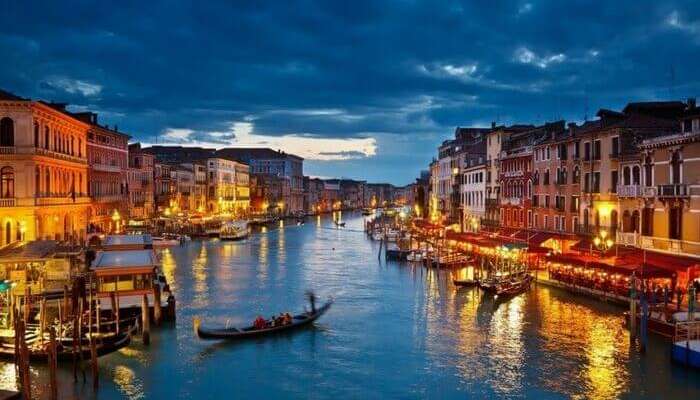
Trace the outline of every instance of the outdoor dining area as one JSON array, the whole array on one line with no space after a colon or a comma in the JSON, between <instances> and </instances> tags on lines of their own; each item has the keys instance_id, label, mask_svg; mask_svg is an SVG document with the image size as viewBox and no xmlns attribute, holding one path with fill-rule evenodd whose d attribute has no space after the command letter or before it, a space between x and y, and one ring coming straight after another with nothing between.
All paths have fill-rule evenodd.
<instances>
[{"instance_id":1,"label":"outdoor dining area","mask_svg":"<svg viewBox=\"0 0 700 400\"><path fill-rule=\"evenodd\" d=\"M646 290L652 292L664 290L673 294L678 290L684 291L694 279L700 278L700 260L676 255L656 252L616 244L612 235L602 231L592 237L585 237L569 234L497 227L477 232L459 232L457 228L415 218L408 229L418 246L429 243L431 248L444 254L455 253L469 255L474 262L474 268L524 268L532 272L538 280L561 287L626 301L629 297L631 278Z\"/></svg>"}]
</instances>

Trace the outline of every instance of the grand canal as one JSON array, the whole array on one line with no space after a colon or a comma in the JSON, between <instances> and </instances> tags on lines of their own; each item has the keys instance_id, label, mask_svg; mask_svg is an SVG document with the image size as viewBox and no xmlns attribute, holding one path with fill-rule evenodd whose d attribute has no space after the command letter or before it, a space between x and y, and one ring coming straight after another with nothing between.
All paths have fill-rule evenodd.
<instances>
[{"instance_id":1,"label":"grand canal","mask_svg":"<svg viewBox=\"0 0 700 400\"><path fill-rule=\"evenodd\" d=\"M61 398L275 398L485 398L489 397L568 398L700 398L700 374L671 365L668 344L652 337L646 354L641 355L630 349L628 332L621 325L621 309L539 285L528 293L500 306L474 289L455 290L448 272L377 260L379 245L368 240L362 230L362 217L358 214L345 215L347 228L335 229L329 217L309 218L304 226L269 227L242 242L196 241L161 252L162 265L178 299L178 322L155 331L150 347L144 347L137 338L129 348L100 359L101 386L96 396L89 381L73 385L70 365L60 371ZM314 326L291 335L238 343L200 341L193 335L192 320L197 315L206 323L248 324L256 315L304 308L304 291L313 290L322 297L334 296L334 307ZM34 368L35 395L46 397L46 370ZM14 388L14 367L10 364L3 364L0 387Z\"/></svg>"}]
</instances>

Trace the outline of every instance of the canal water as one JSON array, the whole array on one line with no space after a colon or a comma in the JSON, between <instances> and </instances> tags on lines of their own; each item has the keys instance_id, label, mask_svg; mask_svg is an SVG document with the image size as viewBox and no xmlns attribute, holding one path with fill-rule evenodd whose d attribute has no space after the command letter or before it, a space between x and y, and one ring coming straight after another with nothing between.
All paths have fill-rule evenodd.
<instances>
[{"instance_id":1,"label":"canal water","mask_svg":"<svg viewBox=\"0 0 700 400\"><path fill-rule=\"evenodd\" d=\"M362 233L363 219L359 214L345 214L346 228L336 229L329 217L309 217L305 225L274 226L257 232L244 242L196 241L161 252L163 268L178 300L178 321L153 332L151 345L145 348L137 337L130 347L100 359L100 389L94 394L87 369L87 383L73 384L70 365L59 370L61 398L140 399L287 398L342 399L347 398L661 398L700 399L700 373L670 364L669 344L651 336L648 352L642 356L630 348L628 332L622 327L622 309L544 286L534 286L531 292L498 305L475 289L455 289L448 272L378 260L379 245ZM193 334L192 319L200 316L205 324L249 324L258 314L303 310L306 290L314 290L321 298L335 297L334 306L316 325L289 335L235 343L199 340ZM35 397L47 397L47 371L40 366L32 369ZM13 364L1 364L0 388L15 388Z\"/></svg>"}]
</instances>

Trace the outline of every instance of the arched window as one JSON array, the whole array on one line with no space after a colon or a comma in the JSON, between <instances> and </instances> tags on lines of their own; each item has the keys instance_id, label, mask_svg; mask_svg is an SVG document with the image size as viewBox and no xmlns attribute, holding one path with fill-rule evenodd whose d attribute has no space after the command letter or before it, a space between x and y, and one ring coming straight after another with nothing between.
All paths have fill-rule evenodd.
<instances>
[{"instance_id":1,"label":"arched window","mask_svg":"<svg viewBox=\"0 0 700 400\"><path fill-rule=\"evenodd\" d=\"M680 151L673 151L671 159L671 184L681 184L681 165L682 161L681 160Z\"/></svg>"},{"instance_id":2,"label":"arched window","mask_svg":"<svg viewBox=\"0 0 700 400\"><path fill-rule=\"evenodd\" d=\"M584 212L583 216L584 220L583 225L584 223L584 228L587 229L589 225L589 210L586 208L585 210L584 208Z\"/></svg>"},{"instance_id":3,"label":"arched window","mask_svg":"<svg viewBox=\"0 0 700 400\"><path fill-rule=\"evenodd\" d=\"M14 122L10 117L5 117L0 120L0 146L9 147L14 146Z\"/></svg>"},{"instance_id":4,"label":"arched window","mask_svg":"<svg viewBox=\"0 0 700 400\"><path fill-rule=\"evenodd\" d=\"M638 210L634 210L632 214L631 223L631 231L635 232L639 232L639 224L640 214Z\"/></svg>"},{"instance_id":5,"label":"arched window","mask_svg":"<svg viewBox=\"0 0 700 400\"><path fill-rule=\"evenodd\" d=\"M3 167L0 171L0 198L14 198L14 171L12 167Z\"/></svg>"},{"instance_id":6,"label":"arched window","mask_svg":"<svg viewBox=\"0 0 700 400\"><path fill-rule=\"evenodd\" d=\"M615 231L617 230L618 224L618 214L617 210L612 210L610 216L610 225L612 230Z\"/></svg>"},{"instance_id":7,"label":"arched window","mask_svg":"<svg viewBox=\"0 0 700 400\"><path fill-rule=\"evenodd\" d=\"M653 185L653 181L652 172L653 167L652 160L650 156L645 157L644 173L645 179L644 185L648 187Z\"/></svg>"},{"instance_id":8,"label":"arched window","mask_svg":"<svg viewBox=\"0 0 700 400\"><path fill-rule=\"evenodd\" d=\"M631 183L631 178L630 169L629 167L625 167L623 171L623 181L624 185L630 185Z\"/></svg>"},{"instance_id":9,"label":"arched window","mask_svg":"<svg viewBox=\"0 0 700 400\"><path fill-rule=\"evenodd\" d=\"M573 183L580 183L580 169L578 165L577 164L574 168L573 173Z\"/></svg>"},{"instance_id":10,"label":"arched window","mask_svg":"<svg viewBox=\"0 0 700 400\"><path fill-rule=\"evenodd\" d=\"M38 123L36 121L34 124L34 146L37 147L39 146L40 128Z\"/></svg>"},{"instance_id":11,"label":"arched window","mask_svg":"<svg viewBox=\"0 0 700 400\"><path fill-rule=\"evenodd\" d=\"M632 184L635 185L640 185L640 170L639 166L635 165L632 169Z\"/></svg>"},{"instance_id":12,"label":"arched window","mask_svg":"<svg viewBox=\"0 0 700 400\"><path fill-rule=\"evenodd\" d=\"M41 191L41 175L40 168L37 166L35 169L35 197L40 197Z\"/></svg>"},{"instance_id":13,"label":"arched window","mask_svg":"<svg viewBox=\"0 0 700 400\"><path fill-rule=\"evenodd\" d=\"M45 195L49 196L51 193L52 192L51 187L51 179L50 170L48 169L46 169L45 176L45 189L44 191Z\"/></svg>"},{"instance_id":14,"label":"arched window","mask_svg":"<svg viewBox=\"0 0 700 400\"><path fill-rule=\"evenodd\" d=\"M43 147L48 150L49 149L50 135L50 129L47 125L44 129L44 140Z\"/></svg>"}]
</instances>

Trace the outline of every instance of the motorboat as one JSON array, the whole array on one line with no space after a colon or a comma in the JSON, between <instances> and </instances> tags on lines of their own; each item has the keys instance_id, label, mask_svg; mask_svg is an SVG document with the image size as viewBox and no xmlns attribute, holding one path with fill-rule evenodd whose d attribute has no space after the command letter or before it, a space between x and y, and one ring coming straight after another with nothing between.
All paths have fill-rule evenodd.
<instances>
[{"instance_id":1,"label":"motorboat","mask_svg":"<svg viewBox=\"0 0 700 400\"><path fill-rule=\"evenodd\" d=\"M248 227L248 222L244 220L239 220L237 221L232 221L222 224L220 231L219 236L221 240L240 240L244 239L248 236L249 232Z\"/></svg>"}]
</instances>

